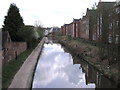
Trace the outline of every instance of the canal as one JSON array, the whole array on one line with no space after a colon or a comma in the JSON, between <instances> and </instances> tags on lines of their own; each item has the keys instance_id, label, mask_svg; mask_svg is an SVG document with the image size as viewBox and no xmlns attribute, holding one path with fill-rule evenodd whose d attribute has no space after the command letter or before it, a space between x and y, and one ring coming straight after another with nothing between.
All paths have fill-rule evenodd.
<instances>
[{"instance_id":1,"label":"canal","mask_svg":"<svg viewBox=\"0 0 120 90\"><path fill-rule=\"evenodd\" d=\"M87 63L84 60L80 59L73 59L72 55L68 52L66 52L62 46L58 43L54 43L46 37L45 44L43 45L43 49L41 53L41 55L38 61L35 72L32 85L32 88L94 88L112 88L116 87L113 82L108 79L102 75L102 74Z\"/></svg>"}]
</instances>

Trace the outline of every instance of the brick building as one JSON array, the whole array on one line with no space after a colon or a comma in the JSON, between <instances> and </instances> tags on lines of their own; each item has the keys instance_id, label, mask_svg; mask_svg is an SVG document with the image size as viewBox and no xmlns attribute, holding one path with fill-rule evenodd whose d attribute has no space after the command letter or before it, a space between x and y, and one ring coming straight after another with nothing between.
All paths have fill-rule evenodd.
<instances>
[{"instance_id":1,"label":"brick building","mask_svg":"<svg viewBox=\"0 0 120 90\"><path fill-rule=\"evenodd\" d=\"M95 40L105 44L105 43L107 44L108 43L112 43L114 40L116 44L117 43L120 41L120 29L119 31L120 27L120 0L118 0L117 3L113 2L101 2L101 0L98 4L96 10L95 8L93 9L88 9L87 7L86 15L81 18L83 19L74 19L72 20L74 21L69 24L65 24L65 25L61 27L63 35L68 35L74 37L76 37L88 40Z\"/></svg>"},{"instance_id":2,"label":"brick building","mask_svg":"<svg viewBox=\"0 0 120 90\"><path fill-rule=\"evenodd\" d=\"M66 35L70 35L70 24L65 24Z\"/></svg>"},{"instance_id":3,"label":"brick building","mask_svg":"<svg viewBox=\"0 0 120 90\"><path fill-rule=\"evenodd\" d=\"M87 20L87 25L88 23L87 27L88 26L87 30L88 29L87 31L89 32L89 40L97 40L97 10L95 9L89 9L87 8L86 16Z\"/></svg>"},{"instance_id":4,"label":"brick building","mask_svg":"<svg viewBox=\"0 0 120 90\"><path fill-rule=\"evenodd\" d=\"M70 32L70 36L72 36L73 31L72 26L73 28L73 24L72 21L69 25Z\"/></svg>"},{"instance_id":5,"label":"brick building","mask_svg":"<svg viewBox=\"0 0 120 90\"><path fill-rule=\"evenodd\" d=\"M63 26L61 26L60 31L60 32L63 36Z\"/></svg>"},{"instance_id":6,"label":"brick building","mask_svg":"<svg viewBox=\"0 0 120 90\"><path fill-rule=\"evenodd\" d=\"M72 36L75 37L80 37L80 25L81 19L73 19L73 25L72 29L73 31Z\"/></svg>"},{"instance_id":7,"label":"brick building","mask_svg":"<svg viewBox=\"0 0 120 90\"><path fill-rule=\"evenodd\" d=\"M108 31L109 33L108 29L109 31L109 25L112 23L108 21L110 20L109 16L110 16L112 11L115 4L115 2L99 2L97 8L98 6L97 10L98 16L97 21L98 19L97 25L98 23L97 30L98 37L102 44L103 43L108 43L109 41L109 36Z\"/></svg>"},{"instance_id":8,"label":"brick building","mask_svg":"<svg viewBox=\"0 0 120 90\"><path fill-rule=\"evenodd\" d=\"M27 49L27 45L26 42L12 42L9 34L7 31L5 32L2 31L2 50L1 48L0 52L2 52L2 59L1 57L2 61L2 65L8 64L7 63L11 60L17 58L18 55L23 52Z\"/></svg>"},{"instance_id":9,"label":"brick building","mask_svg":"<svg viewBox=\"0 0 120 90\"><path fill-rule=\"evenodd\" d=\"M89 23L92 23L89 25L91 25L90 29L91 28L90 32L91 30L92 32L91 40L95 40L98 41L99 40L97 30L97 10L92 10L91 13L92 13L91 16L91 21L93 21Z\"/></svg>"},{"instance_id":10,"label":"brick building","mask_svg":"<svg viewBox=\"0 0 120 90\"><path fill-rule=\"evenodd\" d=\"M71 23L69 24L68 24L67 28L68 26L68 35L71 36L72 36L72 23Z\"/></svg>"},{"instance_id":11,"label":"brick building","mask_svg":"<svg viewBox=\"0 0 120 90\"><path fill-rule=\"evenodd\" d=\"M89 22L87 16L83 16L83 18L81 20L81 24L80 37L83 39L87 39L88 41L89 37Z\"/></svg>"},{"instance_id":12,"label":"brick building","mask_svg":"<svg viewBox=\"0 0 120 90\"><path fill-rule=\"evenodd\" d=\"M66 29L67 25L68 24L64 24L63 29L63 35L67 35L67 29L66 31L67 27Z\"/></svg>"}]
</instances>

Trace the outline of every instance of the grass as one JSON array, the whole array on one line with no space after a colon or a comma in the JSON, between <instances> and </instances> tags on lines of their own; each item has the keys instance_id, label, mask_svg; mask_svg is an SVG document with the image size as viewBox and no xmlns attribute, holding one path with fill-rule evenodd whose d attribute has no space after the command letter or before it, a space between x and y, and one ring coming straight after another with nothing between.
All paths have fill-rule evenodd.
<instances>
[{"instance_id":1,"label":"grass","mask_svg":"<svg viewBox=\"0 0 120 90\"><path fill-rule=\"evenodd\" d=\"M3 66L2 73L2 88L8 88L14 76L20 68L26 59L30 54L34 48L30 49L29 49L25 51L19 55L18 56L16 61L15 59L10 61L7 65Z\"/></svg>"}]
</instances>

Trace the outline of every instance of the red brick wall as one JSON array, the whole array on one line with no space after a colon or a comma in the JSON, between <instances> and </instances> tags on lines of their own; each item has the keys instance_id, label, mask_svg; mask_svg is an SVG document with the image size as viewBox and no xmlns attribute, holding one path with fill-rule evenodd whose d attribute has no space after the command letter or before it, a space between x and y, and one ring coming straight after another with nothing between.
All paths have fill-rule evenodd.
<instances>
[{"instance_id":1,"label":"red brick wall","mask_svg":"<svg viewBox=\"0 0 120 90\"><path fill-rule=\"evenodd\" d=\"M80 37L80 22L82 21L78 21L76 24L76 37Z\"/></svg>"},{"instance_id":2,"label":"red brick wall","mask_svg":"<svg viewBox=\"0 0 120 90\"><path fill-rule=\"evenodd\" d=\"M68 35L71 36L71 24L69 24L68 29L69 27Z\"/></svg>"},{"instance_id":3,"label":"red brick wall","mask_svg":"<svg viewBox=\"0 0 120 90\"><path fill-rule=\"evenodd\" d=\"M63 29L63 35L66 35L66 26L64 24Z\"/></svg>"},{"instance_id":4,"label":"red brick wall","mask_svg":"<svg viewBox=\"0 0 120 90\"><path fill-rule=\"evenodd\" d=\"M86 17L84 17L81 22L81 35L80 33L81 37L81 38L86 39L88 40L89 38L89 26L88 21Z\"/></svg>"},{"instance_id":5,"label":"red brick wall","mask_svg":"<svg viewBox=\"0 0 120 90\"><path fill-rule=\"evenodd\" d=\"M6 62L9 62L12 58L13 57L14 57L12 53L13 49L12 51L12 41L10 40L9 42L8 40L6 44L5 42L5 45L2 51L2 57L3 55L2 60L2 64L4 65L8 63Z\"/></svg>"},{"instance_id":6,"label":"red brick wall","mask_svg":"<svg viewBox=\"0 0 120 90\"><path fill-rule=\"evenodd\" d=\"M68 24L66 26L66 35L72 36L71 35L71 26L72 25Z\"/></svg>"},{"instance_id":7,"label":"red brick wall","mask_svg":"<svg viewBox=\"0 0 120 90\"><path fill-rule=\"evenodd\" d=\"M73 35L73 31L72 26L73 28L73 23L70 23L70 34L71 38Z\"/></svg>"},{"instance_id":8,"label":"red brick wall","mask_svg":"<svg viewBox=\"0 0 120 90\"><path fill-rule=\"evenodd\" d=\"M75 21L73 29L74 31L74 37L76 37L76 23Z\"/></svg>"},{"instance_id":9,"label":"red brick wall","mask_svg":"<svg viewBox=\"0 0 120 90\"><path fill-rule=\"evenodd\" d=\"M26 42L14 42L13 41L12 46L14 49L14 53L16 51L18 55L27 49L27 45Z\"/></svg>"},{"instance_id":10,"label":"red brick wall","mask_svg":"<svg viewBox=\"0 0 120 90\"><path fill-rule=\"evenodd\" d=\"M63 34L63 26L61 26L61 34Z\"/></svg>"},{"instance_id":11,"label":"red brick wall","mask_svg":"<svg viewBox=\"0 0 120 90\"><path fill-rule=\"evenodd\" d=\"M2 51L2 57L3 55L2 59L2 63L3 65L7 64L10 60L15 59L19 54L23 52L27 49L27 45L26 42L9 42L11 43L7 43L6 42L5 47Z\"/></svg>"},{"instance_id":12,"label":"red brick wall","mask_svg":"<svg viewBox=\"0 0 120 90\"><path fill-rule=\"evenodd\" d=\"M68 35L68 31L69 31L68 25L66 25L66 35Z\"/></svg>"},{"instance_id":13,"label":"red brick wall","mask_svg":"<svg viewBox=\"0 0 120 90\"><path fill-rule=\"evenodd\" d=\"M76 22L73 22L72 25L71 29L72 31L72 37L76 37Z\"/></svg>"},{"instance_id":14,"label":"red brick wall","mask_svg":"<svg viewBox=\"0 0 120 90\"><path fill-rule=\"evenodd\" d=\"M72 37L76 37L75 36L74 32L75 33L74 29L74 25L76 24L72 23L71 27L72 25L71 29L72 33Z\"/></svg>"}]
</instances>

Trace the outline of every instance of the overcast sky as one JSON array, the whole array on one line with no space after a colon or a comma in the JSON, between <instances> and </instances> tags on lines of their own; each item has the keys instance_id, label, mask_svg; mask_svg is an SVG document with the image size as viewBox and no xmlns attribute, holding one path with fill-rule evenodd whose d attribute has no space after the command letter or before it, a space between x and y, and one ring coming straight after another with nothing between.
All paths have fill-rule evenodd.
<instances>
[{"instance_id":1,"label":"overcast sky","mask_svg":"<svg viewBox=\"0 0 120 90\"><path fill-rule=\"evenodd\" d=\"M69 23L72 22L73 18L79 19L80 18L83 16L83 13L86 13L86 9L89 8L91 8L95 2L98 4L99 0L0 0L0 28L2 27L4 19L4 16L7 15L7 12L11 3L15 3L20 10L20 13L24 20L24 23L27 25L34 25L35 21L40 21L41 23L44 27L59 26L59 27L65 23ZM104 1L117 1L115 0L101 0Z\"/></svg>"}]
</instances>

